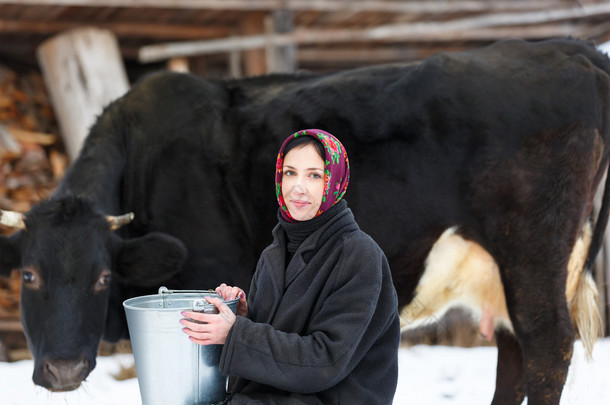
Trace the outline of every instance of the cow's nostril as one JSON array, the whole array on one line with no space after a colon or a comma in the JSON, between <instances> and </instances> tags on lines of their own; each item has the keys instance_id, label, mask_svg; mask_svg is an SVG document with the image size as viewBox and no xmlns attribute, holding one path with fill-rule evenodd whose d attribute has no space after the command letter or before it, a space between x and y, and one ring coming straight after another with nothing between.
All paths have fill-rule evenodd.
<instances>
[{"instance_id":1,"label":"cow's nostril","mask_svg":"<svg viewBox=\"0 0 610 405\"><path fill-rule=\"evenodd\" d=\"M89 372L89 361L84 358L74 360L51 360L45 361L42 367L42 372L46 387L53 391L70 391L78 388Z\"/></svg>"},{"instance_id":2,"label":"cow's nostril","mask_svg":"<svg viewBox=\"0 0 610 405\"><path fill-rule=\"evenodd\" d=\"M45 362L43 366L43 376L47 382L48 382L50 387L52 387L56 385L58 380L57 374L58 374L56 366L54 365L50 362Z\"/></svg>"},{"instance_id":3,"label":"cow's nostril","mask_svg":"<svg viewBox=\"0 0 610 405\"><path fill-rule=\"evenodd\" d=\"M82 359L78 367L78 377L80 377L81 381L84 380L87 376L89 372L89 361L86 359Z\"/></svg>"}]
</instances>

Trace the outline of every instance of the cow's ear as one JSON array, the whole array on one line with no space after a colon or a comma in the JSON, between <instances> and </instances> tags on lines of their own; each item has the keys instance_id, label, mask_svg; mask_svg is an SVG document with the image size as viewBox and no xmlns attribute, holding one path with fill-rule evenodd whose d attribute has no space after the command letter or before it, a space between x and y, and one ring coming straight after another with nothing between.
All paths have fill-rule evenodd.
<instances>
[{"instance_id":1,"label":"cow's ear","mask_svg":"<svg viewBox=\"0 0 610 405\"><path fill-rule=\"evenodd\" d=\"M176 238L160 232L151 232L142 237L121 241L115 256L115 269L122 281L127 284L140 287L157 287L180 271L187 256L187 250L182 242Z\"/></svg>"},{"instance_id":2,"label":"cow's ear","mask_svg":"<svg viewBox=\"0 0 610 405\"><path fill-rule=\"evenodd\" d=\"M10 237L0 236L0 276L9 276L12 270L21 267L21 255L18 247L19 245L19 240L21 232Z\"/></svg>"}]
</instances>

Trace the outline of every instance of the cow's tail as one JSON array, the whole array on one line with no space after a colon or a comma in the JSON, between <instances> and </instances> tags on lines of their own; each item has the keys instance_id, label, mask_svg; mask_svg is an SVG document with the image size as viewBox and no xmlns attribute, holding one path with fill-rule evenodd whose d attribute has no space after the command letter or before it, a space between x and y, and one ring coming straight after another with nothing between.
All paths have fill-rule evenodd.
<instances>
[{"instance_id":1,"label":"cow's tail","mask_svg":"<svg viewBox=\"0 0 610 405\"><path fill-rule=\"evenodd\" d=\"M599 308L598 295L598 291L594 276L594 266L595 260L602 246L607 223L610 215L610 175L607 175L605 183L602 201L584 265L577 282L576 290L573 297L570 301L570 311L578 333L582 341L586 353L587 359L591 360L594 346L602 332L602 320Z\"/></svg>"}]
</instances>

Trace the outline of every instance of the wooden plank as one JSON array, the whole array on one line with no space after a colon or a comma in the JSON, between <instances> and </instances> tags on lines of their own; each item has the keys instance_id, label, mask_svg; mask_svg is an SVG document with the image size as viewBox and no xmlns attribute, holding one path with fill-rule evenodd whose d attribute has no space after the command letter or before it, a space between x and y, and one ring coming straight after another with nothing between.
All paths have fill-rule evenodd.
<instances>
[{"instance_id":1,"label":"wooden plank","mask_svg":"<svg viewBox=\"0 0 610 405\"><path fill-rule=\"evenodd\" d=\"M367 36L371 38L385 39L400 36L412 36L419 40L418 36L435 36L442 32L466 32L485 28L515 26L524 27L529 25L542 24L566 20L597 16L610 16L610 4L600 4L591 6L584 6L578 9L560 9L521 13L495 13L440 22L423 22L404 24L391 24L371 29Z\"/></svg>"},{"instance_id":2,"label":"wooden plank","mask_svg":"<svg viewBox=\"0 0 610 405\"><path fill-rule=\"evenodd\" d=\"M388 41L439 42L461 40L495 40L509 37L524 38L548 38L558 36L568 36L577 28L569 23L544 26L490 27L468 28L460 29L452 25L420 23L388 27L388 26L362 30L324 30L308 30L300 29L288 34L276 34L254 35L199 41L190 41L143 46L139 51L139 60L144 63L162 60L173 57L197 55L261 48L272 46L302 45L367 42L374 41Z\"/></svg>"},{"instance_id":3,"label":"wooden plank","mask_svg":"<svg viewBox=\"0 0 610 405\"><path fill-rule=\"evenodd\" d=\"M0 332L21 332L23 331L23 327L21 321L18 319L8 319L0 318Z\"/></svg>"},{"instance_id":4,"label":"wooden plank","mask_svg":"<svg viewBox=\"0 0 610 405\"><path fill-rule=\"evenodd\" d=\"M21 142L38 144L39 145L47 146L55 144L57 140L57 135L33 131L12 127L7 127L8 130L17 141Z\"/></svg>"},{"instance_id":5,"label":"wooden plank","mask_svg":"<svg viewBox=\"0 0 610 405\"><path fill-rule=\"evenodd\" d=\"M125 7L143 8L206 9L231 10L256 10L254 11L269 10L281 7L286 2L281 0L105 0L0 0L0 4L15 4L35 6L55 6L102 7Z\"/></svg>"},{"instance_id":6,"label":"wooden plank","mask_svg":"<svg viewBox=\"0 0 610 405\"><path fill-rule=\"evenodd\" d=\"M593 40L597 39L601 37L610 35L610 22L605 21L600 23L593 23L582 26L577 29L574 35L579 38L585 38L589 40ZM606 41L600 41L601 43Z\"/></svg>"},{"instance_id":7,"label":"wooden plank","mask_svg":"<svg viewBox=\"0 0 610 405\"><path fill-rule=\"evenodd\" d=\"M558 7L558 2L550 0L528 1L489 1L485 0L473 1L466 0L458 1L365 1L354 0L350 1L340 0L0 0L0 4L16 4L38 6L49 5L91 7L140 7L206 9L223 10L268 11L283 8L298 11L348 11L403 13L442 13L475 12L522 10L540 10ZM573 2L562 2L576 8L585 7Z\"/></svg>"},{"instance_id":8,"label":"wooden plank","mask_svg":"<svg viewBox=\"0 0 610 405\"><path fill-rule=\"evenodd\" d=\"M139 38L188 39L199 38L197 39L224 37L229 34L229 27L215 27L195 25L145 24L139 23L101 22L94 25L98 28L106 29L123 38ZM53 34L55 34L82 27L84 24L77 22L67 22L49 21L45 22L8 20L0 19L0 33Z\"/></svg>"}]
</instances>

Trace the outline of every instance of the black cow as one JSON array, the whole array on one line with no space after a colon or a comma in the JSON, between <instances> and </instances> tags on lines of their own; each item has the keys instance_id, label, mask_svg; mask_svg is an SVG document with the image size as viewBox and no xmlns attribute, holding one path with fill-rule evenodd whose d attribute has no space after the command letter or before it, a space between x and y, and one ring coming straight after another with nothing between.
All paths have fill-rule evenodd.
<instances>
[{"instance_id":1,"label":"black cow","mask_svg":"<svg viewBox=\"0 0 610 405\"><path fill-rule=\"evenodd\" d=\"M121 300L153 291L162 283L174 288L212 288L222 281L246 287L261 249L269 242L277 211L273 182L275 156L282 140L297 129L322 128L338 136L347 148L352 166L351 185L346 197L362 229L375 237L390 261L405 326L415 325L421 318L441 313L464 290L468 304L480 313L482 332L498 332L498 377L494 404L518 404L527 393L529 404L558 403L568 368L575 334L566 297L574 298L575 321L593 313L596 305L580 300L594 295L589 265L584 271L582 261L595 257L608 216L608 188L592 239L587 225L594 193L608 165L610 61L591 46L572 39L540 42L505 41L475 51L435 55L422 63L380 66L322 75L296 74L227 81L206 80L185 74L160 73L147 78L106 109L92 129L82 151L53 197L25 215L25 230L0 240L2 273L19 266L23 273L22 318L35 361L34 382L60 391L77 386L95 364L94 354L103 328L105 340L127 336ZM109 230L116 219L104 216L134 212L135 220L114 233ZM430 292L428 281L439 282L439 273L455 286ZM568 281L568 266L573 272L576 282ZM581 334L590 337L593 332L583 327Z\"/></svg>"}]
</instances>

